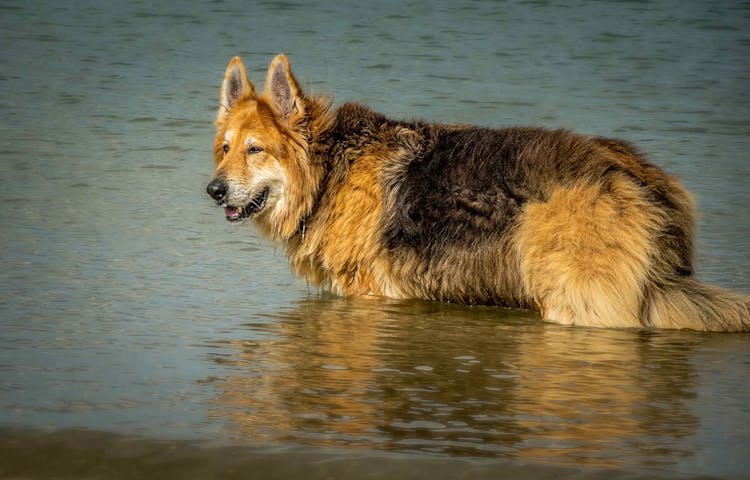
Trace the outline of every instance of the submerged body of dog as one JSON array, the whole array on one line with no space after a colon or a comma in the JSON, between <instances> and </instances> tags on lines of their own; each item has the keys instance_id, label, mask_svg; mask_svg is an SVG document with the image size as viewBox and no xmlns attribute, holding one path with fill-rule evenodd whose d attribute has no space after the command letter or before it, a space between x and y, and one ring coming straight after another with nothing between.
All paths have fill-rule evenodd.
<instances>
[{"instance_id":1,"label":"submerged body of dog","mask_svg":"<svg viewBox=\"0 0 750 480\"><path fill-rule=\"evenodd\" d=\"M717 331L745 331L750 329L750 297L706 285L693 278L693 210L691 198L678 181L647 161L629 144L614 140L535 128L491 129L395 121L356 103L333 108L326 99L305 95L292 74L287 59L280 54L270 66L263 95L248 80L244 64L236 57L228 66L222 86L215 147L216 175L206 190L224 208L228 221L251 218L263 233L285 249L293 268L313 284L343 295L367 295L535 308L551 322L593 326L684 328Z\"/></svg>"}]
</instances>

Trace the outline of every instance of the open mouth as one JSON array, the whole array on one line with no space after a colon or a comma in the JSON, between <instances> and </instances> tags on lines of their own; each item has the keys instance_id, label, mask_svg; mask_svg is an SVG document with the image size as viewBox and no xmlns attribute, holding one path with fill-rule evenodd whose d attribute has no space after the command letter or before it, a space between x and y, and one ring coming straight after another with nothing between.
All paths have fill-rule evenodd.
<instances>
[{"instance_id":1,"label":"open mouth","mask_svg":"<svg viewBox=\"0 0 750 480\"><path fill-rule=\"evenodd\" d=\"M268 198L269 190L267 187L247 205L238 207L225 205L224 210L227 220L231 222L239 221L252 216L260 212L265 206Z\"/></svg>"}]
</instances>

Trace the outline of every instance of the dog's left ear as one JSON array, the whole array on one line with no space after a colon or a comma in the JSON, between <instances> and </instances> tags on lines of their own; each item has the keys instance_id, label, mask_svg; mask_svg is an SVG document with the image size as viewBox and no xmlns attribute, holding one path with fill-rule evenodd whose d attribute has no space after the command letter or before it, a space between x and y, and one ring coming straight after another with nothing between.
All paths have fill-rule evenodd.
<instances>
[{"instance_id":1,"label":"dog's left ear","mask_svg":"<svg viewBox=\"0 0 750 480\"><path fill-rule=\"evenodd\" d=\"M292 124L293 121L303 115L305 107L304 102L304 95L301 88L292 73L288 59L285 55L280 54L272 61L267 75L264 94L268 97L280 117L288 124Z\"/></svg>"}]
</instances>

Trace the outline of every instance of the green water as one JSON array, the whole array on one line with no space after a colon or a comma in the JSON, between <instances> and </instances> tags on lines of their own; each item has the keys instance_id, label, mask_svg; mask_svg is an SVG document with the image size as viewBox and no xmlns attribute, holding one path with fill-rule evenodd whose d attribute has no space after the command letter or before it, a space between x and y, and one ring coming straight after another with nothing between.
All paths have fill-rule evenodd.
<instances>
[{"instance_id":1,"label":"green water","mask_svg":"<svg viewBox=\"0 0 750 480\"><path fill-rule=\"evenodd\" d=\"M750 195L746 192L750 173L750 5L746 2L542 2L386 2L360 5L313 2L0 2L0 357L0 477L129 478L137 477L226 478L250 469L260 478L461 478L580 478L713 476L742 479L750 473L750 336L581 329L545 324L532 312L431 303L348 300L314 292L290 273L285 259L246 225L229 225L203 191L212 173L211 147L220 80L229 58L242 54L258 84L274 54L285 51L307 90L332 94L336 101L360 100L392 116L489 125L535 124L626 138L638 144L653 160L679 176L696 195L700 211L697 265L702 280L750 293Z\"/></svg>"}]
</instances>

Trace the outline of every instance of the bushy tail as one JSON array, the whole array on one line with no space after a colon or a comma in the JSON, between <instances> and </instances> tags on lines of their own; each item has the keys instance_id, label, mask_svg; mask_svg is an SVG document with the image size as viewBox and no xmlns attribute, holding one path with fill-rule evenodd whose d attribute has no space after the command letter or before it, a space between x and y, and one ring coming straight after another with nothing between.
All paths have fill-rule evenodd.
<instances>
[{"instance_id":1,"label":"bushy tail","mask_svg":"<svg viewBox=\"0 0 750 480\"><path fill-rule=\"evenodd\" d=\"M685 277L666 286L651 288L647 293L644 316L648 325L658 328L685 328L702 331L731 332L750 332L750 296L744 295L702 283L690 277Z\"/></svg>"}]
</instances>

